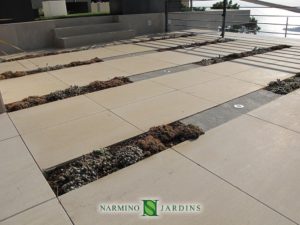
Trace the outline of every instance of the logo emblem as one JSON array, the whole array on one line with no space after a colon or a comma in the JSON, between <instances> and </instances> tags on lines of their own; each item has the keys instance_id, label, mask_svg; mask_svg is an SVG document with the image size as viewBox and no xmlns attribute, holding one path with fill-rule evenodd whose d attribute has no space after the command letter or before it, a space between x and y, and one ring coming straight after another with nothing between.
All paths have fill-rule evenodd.
<instances>
[{"instance_id":1,"label":"logo emblem","mask_svg":"<svg viewBox=\"0 0 300 225\"><path fill-rule=\"evenodd\" d=\"M143 200L143 216L158 216L157 213L157 206L158 200Z\"/></svg>"}]
</instances>

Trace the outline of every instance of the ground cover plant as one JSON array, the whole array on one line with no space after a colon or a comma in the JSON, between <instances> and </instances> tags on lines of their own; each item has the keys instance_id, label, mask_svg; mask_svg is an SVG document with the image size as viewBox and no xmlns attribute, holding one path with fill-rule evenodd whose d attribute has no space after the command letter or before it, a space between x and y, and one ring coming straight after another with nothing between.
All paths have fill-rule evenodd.
<instances>
[{"instance_id":1,"label":"ground cover plant","mask_svg":"<svg viewBox=\"0 0 300 225\"><path fill-rule=\"evenodd\" d=\"M44 171L45 176L53 190L57 195L61 195L98 179L135 163L150 156L165 150L175 145L188 140L194 140L204 133L199 127L192 125L185 125L180 122L176 122L169 124L151 128L148 132L105 148L95 150L92 152L70 161Z\"/></svg>"},{"instance_id":2,"label":"ground cover plant","mask_svg":"<svg viewBox=\"0 0 300 225\"><path fill-rule=\"evenodd\" d=\"M298 73L294 76L283 80L278 79L275 81L270 82L266 89L267 90L277 94L284 95L285 95L295 90L300 88L300 73Z\"/></svg>"},{"instance_id":3,"label":"ground cover plant","mask_svg":"<svg viewBox=\"0 0 300 225\"><path fill-rule=\"evenodd\" d=\"M125 77L116 77L112 79L107 81L95 81L90 83L90 84L83 86L72 86L64 90L60 90L41 96L31 96L24 99L23 100L12 103L7 104L5 105L7 112L11 112L32 107L35 106L68 98L89 93L106 89L123 85L130 83L132 83L129 78Z\"/></svg>"}]
</instances>

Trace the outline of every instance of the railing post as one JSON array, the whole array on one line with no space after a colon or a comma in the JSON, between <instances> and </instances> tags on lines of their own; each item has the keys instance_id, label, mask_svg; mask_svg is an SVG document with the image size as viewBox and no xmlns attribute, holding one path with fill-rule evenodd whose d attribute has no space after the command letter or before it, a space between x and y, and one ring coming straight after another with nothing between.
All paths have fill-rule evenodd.
<instances>
[{"instance_id":1,"label":"railing post","mask_svg":"<svg viewBox=\"0 0 300 225\"><path fill-rule=\"evenodd\" d=\"M287 36L288 28L289 18L288 16L286 19L286 23L285 34L285 39Z\"/></svg>"},{"instance_id":2,"label":"railing post","mask_svg":"<svg viewBox=\"0 0 300 225\"><path fill-rule=\"evenodd\" d=\"M165 31L167 34L168 30L168 6L169 8L168 4L168 0L165 0Z\"/></svg>"},{"instance_id":3,"label":"railing post","mask_svg":"<svg viewBox=\"0 0 300 225\"><path fill-rule=\"evenodd\" d=\"M221 37L223 38L225 37L225 33L226 19L226 14L227 4L227 0L223 0L223 11L222 18L223 16L222 25L222 30Z\"/></svg>"}]
</instances>

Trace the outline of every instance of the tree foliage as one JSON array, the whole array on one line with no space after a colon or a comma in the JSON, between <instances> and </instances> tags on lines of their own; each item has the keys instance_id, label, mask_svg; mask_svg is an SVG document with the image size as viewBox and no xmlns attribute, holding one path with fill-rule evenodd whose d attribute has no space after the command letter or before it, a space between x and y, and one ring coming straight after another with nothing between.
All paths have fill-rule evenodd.
<instances>
[{"instance_id":1,"label":"tree foliage","mask_svg":"<svg viewBox=\"0 0 300 225\"><path fill-rule=\"evenodd\" d=\"M227 1L227 5L226 8L229 9L239 9L240 7L241 6L236 3L234 5L232 0L228 0L230 1ZM223 9L224 1L219 1L221 2L218 2L212 5L211 9Z\"/></svg>"}]
</instances>

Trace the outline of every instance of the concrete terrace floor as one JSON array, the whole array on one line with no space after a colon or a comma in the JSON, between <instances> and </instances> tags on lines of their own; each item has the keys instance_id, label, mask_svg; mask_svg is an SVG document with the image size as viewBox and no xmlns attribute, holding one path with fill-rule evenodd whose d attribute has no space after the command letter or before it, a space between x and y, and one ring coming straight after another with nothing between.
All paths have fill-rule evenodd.
<instances>
[{"instance_id":1,"label":"concrete terrace floor","mask_svg":"<svg viewBox=\"0 0 300 225\"><path fill-rule=\"evenodd\" d=\"M218 34L200 32L197 36L132 44L120 44L76 52L17 61L0 64L0 72L25 70L89 59L96 57L103 58L104 62L0 81L0 89L5 103L11 103L33 95L42 95L74 85L84 85L96 80L104 81L117 76L144 77L134 83L71 98L15 112L0 115L0 225L20 224L49 225L137 224L178 224L267 225L300 224L300 94L299 90L274 100L206 132L195 141L183 143L61 196L57 198L44 177L42 171L102 147L107 146L143 133L151 127L179 120L264 88L270 81L287 78L300 71L300 45L292 40L267 38L248 35L227 34L236 41L193 48L162 52L154 52L159 48L198 41L214 40ZM204 209L198 214L168 214L154 218L145 219L135 214L121 215L104 215L97 212L97 206L102 202L136 202L144 198L154 198L164 202L199 202ZM194 67L192 63L208 58L251 50L255 47L267 47L283 43L292 44L291 48L203 67ZM184 69L175 70L184 65Z\"/></svg>"}]
</instances>

